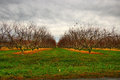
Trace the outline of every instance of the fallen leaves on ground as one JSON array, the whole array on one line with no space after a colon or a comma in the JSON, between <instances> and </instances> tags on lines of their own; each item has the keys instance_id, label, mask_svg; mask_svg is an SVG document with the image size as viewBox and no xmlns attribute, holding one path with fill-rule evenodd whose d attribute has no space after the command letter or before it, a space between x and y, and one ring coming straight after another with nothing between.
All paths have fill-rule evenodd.
<instances>
[{"instance_id":1,"label":"fallen leaves on ground","mask_svg":"<svg viewBox=\"0 0 120 80\"><path fill-rule=\"evenodd\" d=\"M94 48L92 49L101 50L107 50L116 51L120 51L120 49L112 48L113 49L105 48Z\"/></svg>"},{"instance_id":2,"label":"fallen leaves on ground","mask_svg":"<svg viewBox=\"0 0 120 80\"><path fill-rule=\"evenodd\" d=\"M24 51L23 53L21 52L17 52L12 54L32 54L39 52L39 51L50 50L52 48L41 48L39 49L32 50L26 51Z\"/></svg>"},{"instance_id":3,"label":"fallen leaves on ground","mask_svg":"<svg viewBox=\"0 0 120 80\"><path fill-rule=\"evenodd\" d=\"M6 47L2 47L0 50L1 51L13 50L17 50L19 49L15 48L10 49Z\"/></svg>"},{"instance_id":4,"label":"fallen leaves on ground","mask_svg":"<svg viewBox=\"0 0 120 80\"><path fill-rule=\"evenodd\" d=\"M64 48L64 49L72 51L84 53L88 54L90 53L88 51L80 50L73 49L71 48L72 49L66 48ZM94 52L93 51L89 54L103 54L104 53Z\"/></svg>"}]
</instances>

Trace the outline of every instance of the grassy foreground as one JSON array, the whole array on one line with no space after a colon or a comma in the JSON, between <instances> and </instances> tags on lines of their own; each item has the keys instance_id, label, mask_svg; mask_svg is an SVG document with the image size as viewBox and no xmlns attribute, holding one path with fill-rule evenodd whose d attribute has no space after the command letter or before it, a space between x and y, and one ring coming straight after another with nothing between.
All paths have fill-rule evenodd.
<instances>
[{"instance_id":1,"label":"grassy foreground","mask_svg":"<svg viewBox=\"0 0 120 80\"><path fill-rule=\"evenodd\" d=\"M44 51L34 54L28 54L22 55L12 54L13 52L17 52L17 50L11 51L13 50L7 51L0 51L0 79L12 79L10 80L17 79L22 79L20 80L29 79L55 79L74 78L88 78L107 77L120 77L120 51L112 51L96 50L93 51L97 52L104 53L104 55L94 54L85 54L78 52L69 51L64 49L58 48L54 48L54 49L46 51Z\"/></svg>"}]
</instances>

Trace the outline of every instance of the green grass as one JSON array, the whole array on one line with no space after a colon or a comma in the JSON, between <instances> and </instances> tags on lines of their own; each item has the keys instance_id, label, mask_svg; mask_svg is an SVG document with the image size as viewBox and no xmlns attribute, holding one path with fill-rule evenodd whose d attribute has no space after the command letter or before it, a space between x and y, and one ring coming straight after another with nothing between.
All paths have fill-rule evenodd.
<instances>
[{"instance_id":1,"label":"green grass","mask_svg":"<svg viewBox=\"0 0 120 80\"><path fill-rule=\"evenodd\" d=\"M106 75L107 76L112 75L109 73L115 73L111 76L113 77L117 77L120 76L120 73L119 74L118 71L120 72L120 55L120 51L109 51L99 50L95 50L93 51L104 53L104 55L94 54L84 54L77 52L69 51L64 49L58 48L54 48L54 49L46 51L44 51L34 54L30 55L32 54L20 55L12 54L13 52L17 52L17 50L12 51L0 51L0 77L3 78L17 77L26 78L53 78L57 76L58 77L59 75L59 78L66 78L70 77L71 78L84 77L88 77L93 76L92 73L96 73L102 74L100 75L96 75L94 74L94 77L101 77ZM108 73L107 75L103 73ZM84 75L87 75L88 76L84 76ZM85 74L83 75L81 74Z\"/></svg>"}]
</instances>

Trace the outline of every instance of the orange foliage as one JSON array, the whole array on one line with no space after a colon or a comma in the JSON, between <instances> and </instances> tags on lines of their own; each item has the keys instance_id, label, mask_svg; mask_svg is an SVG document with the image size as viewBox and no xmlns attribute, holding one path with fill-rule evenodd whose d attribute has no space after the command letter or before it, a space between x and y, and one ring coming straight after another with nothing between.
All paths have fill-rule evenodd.
<instances>
[{"instance_id":1,"label":"orange foliage","mask_svg":"<svg viewBox=\"0 0 120 80\"><path fill-rule=\"evenodd\" d=\"M9 50L10 50L10 49L6 47L2 47L0 50L0 51Z\"/></svg>"},{"instance_id":2,"label":"orange foliage","mask_svg":"<svg viewBox=\"0 0 120 80\"><path fill-rule=\"evenodd\" d=\"M33 50L25 51L24 50L23 54L33 54L39 52L39 51L50 50L52 48L38 48L40 49L36 49L32 51ZM17 53L12 53L15 54L22 54L22 52L15 52Z\"/></svg>"},{"instance_id":3,"label":"orange foliage","mask_svg":"<svg viewBox=\"0 0 120 80\"><path fill-rule=\"evenodd\" d=\"M65 48L64 49L72 51L84 53L88 54L90 53L88 51L80 50L73 49L71 48L72 49ZM104 53L93 52L93 50L90 54L102 54Z\"/></svg>"},{"instance_id":4,"label":"orange foliage","mask_svg":"<svg viewBox=\"0 0 120 80\"><path fill-rule=\"evenodd\" d=\"M113 49L105 48L94 48L92 49L101 50L107 50L116 51L120 51L120 49L112 48Z\"/></svg>"},{"instance_id":5,"label":"orange foliage","mask_svg":"<svg viewBox=\"0 0 120 80\"><path fill-rule=\"evenodd\" d=\"M19 49L15 48L10 49L6 47L2 47L0 50L1 51L13 50L17 50Z\"/></svg>"}]
</instances>

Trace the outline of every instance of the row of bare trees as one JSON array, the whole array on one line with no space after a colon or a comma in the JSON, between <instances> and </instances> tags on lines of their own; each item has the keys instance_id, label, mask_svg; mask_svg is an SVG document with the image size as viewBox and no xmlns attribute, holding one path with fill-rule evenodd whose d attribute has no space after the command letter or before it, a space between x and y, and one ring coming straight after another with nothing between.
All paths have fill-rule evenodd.
<instances>
[{"instance_id":1,"label":"row of bare trees","mask_svg":"<svg viewBox=\"0 0 120 80\"><path fill-rule=\"evenodd\" d=\"M113 27L111 30L110 30L95 28L91 27L93 28L89 27L91 28L86 28L80 27L82 28L73 28L69 29L69 31L64 34L60 39L58 43L59 48L60 47L69 48L79 49L79 50L83 49L87 49L89 52L90 54L92 50L94 48L111 48L109 49L114 48L120 48L120 34L117 33Z\"/></svg>"},{"instance_id":2,"label":"row of bare trees","mask_svg":"<svg viewBox=\"0 0 120 80\"><path fill-rule=\"evenodd\" d=\"M0 47L4 47L13 48L15 47L19 49L23 52L25 48L26 49L33 49L31 50L42 48L40 47L44 48L55 47L56 45L56 43L52 35L49 33L45 27L39 27L36 25L31 23L29 24L24 24L24 25L16 23L12 24L5 23L1 23L0 26Z\"/></svg>"}]
</instances>

